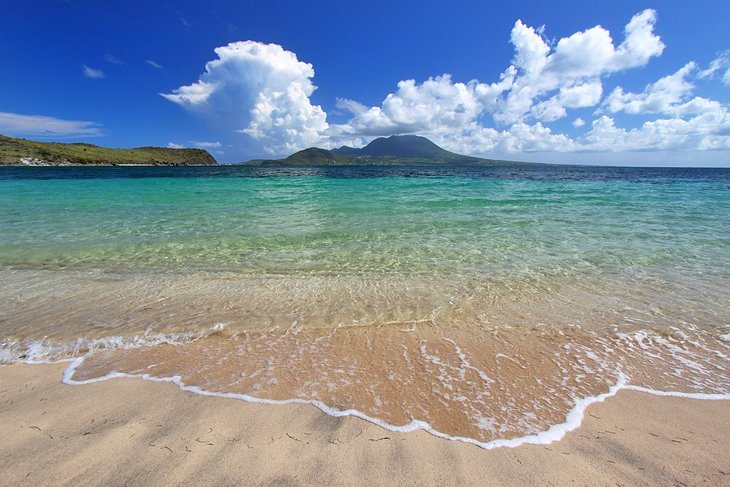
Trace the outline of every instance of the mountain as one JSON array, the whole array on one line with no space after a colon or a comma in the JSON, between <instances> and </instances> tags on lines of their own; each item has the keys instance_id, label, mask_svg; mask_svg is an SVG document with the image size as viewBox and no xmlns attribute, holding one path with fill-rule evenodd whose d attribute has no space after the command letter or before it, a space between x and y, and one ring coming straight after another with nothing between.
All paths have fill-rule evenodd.
<instances>
[{"instance_id":1,"label":"mountain","mask_svg":"<svg viewBox=\"0 0 730 487\"><path fill-rule=\"evenodd\" d=\"M481 159L461 155L450 152L443 149L428 139L423 137L412 135L403 135L401 136L392 136L385 138L377 138L361 149L356 149L345 146L339 149L335 149L331 152L350 155L359 155L373 157L416 158L427 160L452 161L454 162L461 161L472 161L476 162Z\"/></svg>"},{"instance_id":2,"label":"mountain","mask_svg":"<svg viewBox=\"0 0 730 487\"><path fill-rule=\"evenodd\" d=\"M524 163L480 158L462 155L447 151L426 138L413 135L394 136L377 138L364 147L359 149L346 146L331 150L316 148L309 148L295 153L284 159L272 160L256 160L246 163L253 165L422 165L426 164L435 165L515 165Z\"/></svg>"},{"instance_id":3,"label":"mountain","mask_svg":"<svg viewBox=\"0 0 730 487\"><path fill-rule=\"evenodd\" d=\"M155 147L145 147L129 149L112 149L84 143L50 143L33 141L8 137L0 135L0 165L31 166L87 165L91 166L100 165L104 166L119 165L164 165L177 166L200 165L210 166L219 164L207 151L200 149L175 149Z\"/></svg>"}]
</instances>

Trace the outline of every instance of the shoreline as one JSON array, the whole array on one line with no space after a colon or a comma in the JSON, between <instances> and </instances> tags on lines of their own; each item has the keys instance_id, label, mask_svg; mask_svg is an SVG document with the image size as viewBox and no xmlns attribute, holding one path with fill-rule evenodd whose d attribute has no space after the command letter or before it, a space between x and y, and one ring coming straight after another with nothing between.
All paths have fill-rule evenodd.
<instances>
[{"instance_id":1,"label":"shoreline","mask_svg":"<svg viewBox=\"0 0 730 487\"><path fill-rule=\"evenodd\" d=\"M6 440L0 447L0 465L8 485L76 483L153 484L232 483L245 480L261 483L380 484L399 482L422 484L563 484L571 480L585 484L719 484L730 481L730 450L726 440L730 431L730 409L727 402L654 395L635 390L618 390L615 396L588 406L579 426L554 443L487 450L460 442L443 440L421 430L406 433L392 432L356 417L333 417L307 404L270 405L188 393L173 385L141 380L106 380L77 387L60 383L68 363L47 364L8 364L0 366L0 429Z\"/></svg>"},{"instance_id":2,"label":"shoreline","mask_svg":"<svg viewBox=\"0 0 730 487\"><path fill-rule=\"evenodd\" d=\"M268 399L240 393L210 391L200 387L185 384L180 376L156 376L148 374L132 374L120 372L112 372L104 376L77 380L73 378L77 368L82 365L86 355L72 359L63 360L70 365L63 370L62 384L80 386L116 379L139 379L145 381L174 384L180 391L208 397L216 397L243 401L254 404L280 406L285 405L309 405L332 417L339 418L350 417L362 420L394 433L409 433L420 430L443 440L460 442L487 450L502 448L513 448L525 445L548 445L561 440L569 433L579 428L584 419L588 408L616 395L623 390L663 397L675 397L700 400L725 401L730 400L730 394L695 393L687 392L654 390L650 388L628 384L626 374L619 373L616 383L610 386L608 391L599 394L578 399L566 415L564 422L553 424L546 430L512 438L497 438L485 442L469 437L453 436L438 430L427 422L414 419L403 425L392 424L353 408L343 409L328 405L319 400L294 398L286 399ZM31 361L26 365L34 365Z\"/></svg>"}]
</instances>

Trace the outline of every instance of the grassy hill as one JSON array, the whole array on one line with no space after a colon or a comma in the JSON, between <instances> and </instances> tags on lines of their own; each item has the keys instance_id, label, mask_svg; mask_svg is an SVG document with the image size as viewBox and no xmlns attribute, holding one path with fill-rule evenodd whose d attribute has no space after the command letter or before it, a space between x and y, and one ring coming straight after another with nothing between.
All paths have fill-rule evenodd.
<instances>
[{"instance_id":1,"label":"grassy hill","mask_svg":"<svg viewBox=\"0 0 730 487\"><path fill-rule=\"evenodd\" d=\"M83 143L55 143L39 142L8 137L0 135L0 165L218 165L217 161L206 151L201 149L174 149L155 147L144 147L129 149L111 149Z\"/></svg>"},{"instance_id":2,"label":"grassy hill","mask_svg":"<svg viewBox=\"0 0 730 487\"><path fill-rule=\"evenodd\" d=\"M447 151L424 137L408 135L375 139L366 146L359 149L345 146L332 150L317 148L309 148L295 153L284 159L272 160L256 160L246 163L254 165L429 165L518 165L527 163L480 158L462 155Z\"/></svg>"}]
</instances>

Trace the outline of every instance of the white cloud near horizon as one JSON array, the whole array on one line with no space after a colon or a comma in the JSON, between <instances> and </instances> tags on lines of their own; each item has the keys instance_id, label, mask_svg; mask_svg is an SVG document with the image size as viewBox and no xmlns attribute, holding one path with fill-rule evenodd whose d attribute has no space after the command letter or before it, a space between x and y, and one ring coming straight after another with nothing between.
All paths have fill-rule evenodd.
<instances>
[{"instance_id":1,"label":"white cloud near horizon","mask_svg":"<svg viewBox=\"0 0 730 487\"><path fill-rule=\"evenodd\" d=\"M657 18L655 10L647 9L634 16L625 27L623 41L615 46L609 31L599 25L561 39L552 48L543 37L543 31L516 21L509 38L516 49L512 64L503 71L499 81L489 84L473 80L467 83L453 82L448 74L429 79L420 84L413 80L399 81L397 91L387 95L381 106L366 107L353 100L340 100L337 107L352 112L353 117L344 124L331 126L330 137L416 133L429 137L449 150L485 156L533 152L609 152L663 150L698 150L730 148L730 120L727 107L716 101L692 95L696 86L689 80L697 74L697 65L691 61L674 73L648 85L642 93L626 92L620 85L604 98L603 78L612 74L644 66L664 51L665 45L653 30ZM571 125L576 129L588 127L584 135L572 136L554 131L549 124L568 115L570 109L598 107L595 120L587 122L578 116ZM617 127L614 118L605 114L619 112L630 115L659 115L666 117L647 121L631 130ZM712 77L727 64L730 57L726 51L713 62L704 77ZM484 116L491 116L496 127L484 126Z\"/></svg>"},{"instance_id":2,"label":"white cloud near horizon","mask_svg":"<svg viewBox=\"0 0 730 487\"><path fill-rule=\"evenodd\" d=\"M104 72L100 69L90 67L86 65L82 65L82 72L85 76L89 78L96 79L104 78L105 76Z\"/></svg>"},{"instance_id":3,"label":"white cloud near horizon","mask_svg":"<svg viewBox=\"0 0 730 487\"><path fill-rule=\"evenodd\" d=\"M65 120L47 116L35 115L28 115L4 112L0 112L0 133L5 135L18 137L33 136L38 136L48 138L95 137L103 135L101 127L98 123L89 121Z\"/></svg>"},{"instance_id":4,"label":"white cloud near horizon","mask_svg":"<svg viewBox=\"0 0 730 487\"><path fill-rule=\"evenodd\" d=\"M209 149L218 148L222 147L222 143L218 141L213 142L199 141L193 141L192 143L195 147L203 149Z\"/></svg>"},{"instance_id":5,"label":"white cloud near horizon","mask_svg":"<svg viewBox=\"0 0 730 487\"><path fill-rule=\"evenodd\" d=\"M294 53L284 50L281 46L250 41L232 43L215 49L218 58L207 63L204 72L195 83L179 87L170 93L161 95L191 111L226 120L232 129L261 142L264 150L273 154L288 152L318 143L327 129L326 115L320 106L311 104L310 97L316 88L311 81L314 76L314 70L311 64L299 61Z\"/></svg>"},{"instance_id":6,"label":"white cloud near horizon","mask_svg":"<svg viewBox=\"0 0 730 487\"><path fill-rule=\"evenodd\" d=\"M447 73L419 82L413 79L398 81L396 90L386 96L380 106L366 106L353 99L337 98L336 108L352 115L344 123L330 124L322 107L312 104L314 66L298 60L296 54L276 45L250 41L236 42L214 49L218 58L208 62L198 80L161 95L191 111L212 117L232 132L247 135L261 150L280 156L309 146L332 147L345 144L359 146L378 136L401 134L421 134L452 151L485 156L525 153L609 152L667 150L701 151L730 149L730 117L726 104L696 95L694 79L718 79L730 85L730 50L720 54L704 71L690 61L675 72L645 86L642 92L633 92L618 86L606 93L603 85L608 76L645 66L665 51L664 43L654 30L658 14L649 8L633 16L626 25L620 43L616 43L608 30L598 25L549 43L544 39L544 27L534 28L517 19L509 36L515 51L512 61L494 82L456 81ZM572 136L555 130L551 124L582 108L581 117L574 117ZM615 118L620 114L622 123L630 116L642 117L630 129L618 126ZM593 109L593 120L583 120L587 109Z\"/></svg>"}]
</instances>

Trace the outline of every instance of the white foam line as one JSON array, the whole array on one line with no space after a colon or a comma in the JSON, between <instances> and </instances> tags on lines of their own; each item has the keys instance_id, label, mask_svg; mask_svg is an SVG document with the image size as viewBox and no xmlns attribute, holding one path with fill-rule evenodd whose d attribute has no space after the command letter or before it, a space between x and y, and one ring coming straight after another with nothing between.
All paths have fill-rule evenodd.
<instances>
[{"instance_id":1,"label":"white foam line","mask_svg":"<svg viewBox=\"0 0 730 487\"><path fill-rule=\"evenodd\" d=\"M623 389L638 391L654 395L661 396L681 397L684 398L706 400L730 400L730 394L712 393L691 393L675 391L662 391L635 385L626 385Z\"/></svg>"},{"instance_id":2,"label":"white foam line","mask_svg":"<svg viewBox=\"0 0 730 487\"><path fill-rule=\"evenodd\" d=\"M557 424L542 432L511 439L497 439L486 442L482 442L472 438L448 435L437 430L424 421L414 420L403 426L392 425L355 409L342 410L328 406L320 401L299 399L295 398L284 400L263 399L245 394L235 393L211 392L196 386L185 385L180 376L158 377L147 374L132 374L113 372L101 377L83 380L74 380L73 376L77 368L83 363L85 356L74 359L64 372L62 382L69 385L80 385L99 382L114 378L136 378L156 382L170 382L176 384L179 389L201 395L243 400L249 402L270 405L293 404L311 404L330 416L337 417L351 416L359 418L393 432L409 432L421 429L439 438L467 443L486 449L505 447L512 448L527 444L546 445L561 440L567 433L576 429L581 425L585 411L591 405L600 402L615 395L622 389L635 390L661 396L676 396L696 399L715 400L730 400L730 394L687 393L659 391L639 386L628 385L626 375L619 371L617 382L605 393L578 400L572 409L567 413L565 423Z\"/></svg>"}]
</instances>

